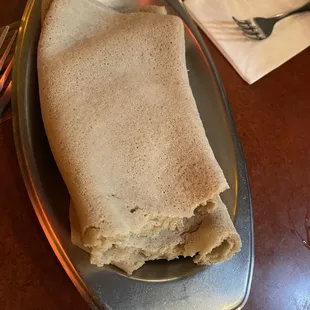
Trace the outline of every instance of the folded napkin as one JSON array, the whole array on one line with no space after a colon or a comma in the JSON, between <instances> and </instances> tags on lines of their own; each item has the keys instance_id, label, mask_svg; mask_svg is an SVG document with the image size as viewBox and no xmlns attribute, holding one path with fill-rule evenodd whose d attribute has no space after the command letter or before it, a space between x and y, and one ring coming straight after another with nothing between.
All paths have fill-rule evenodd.
<instances>
[{"instance_id":1,"label":"folded napkin","mask_svg":"<svg viewBox=\"0 0 310 310\"><path fill-rule=\"evenodd\" d=\"M276 24L274 31L270 37L261 41L257 41L251 40L245 37L232 20L232 15L239 19L246 19L259 16L268 17L300 6L306 2L305 0L288 0L268 1L246 0L185 0L185 5L192 17L227 59L244 80L251 84L278 67L303 50L310 45L310 12L307 12L289 17Z\"/></svg>"},{"instance_id":2,"label":"folded napkin","mask_svg":"<svg viewBox=\"0 0 310 310\"><path fill-rule=\"evenodd\" d=\"M233 225L226 208L218 195L228 187L224 175L215 158L204 131L189 83L185 58L184 25L178 17L165 15L165 9L160 7L140 7L138 12L125 14L114 11L93 0L54 0L50 5L43 23L38 49L38 71L41 109L44 125L52 152L72 199L70 214L72 241L90 252L91 262L98 265L113 264L130 274L149 260L166 258L170 260L182 256L192 256L197 264L209 264L229 259L241 246L240 238Z\"/></svg>"}]
</instances>

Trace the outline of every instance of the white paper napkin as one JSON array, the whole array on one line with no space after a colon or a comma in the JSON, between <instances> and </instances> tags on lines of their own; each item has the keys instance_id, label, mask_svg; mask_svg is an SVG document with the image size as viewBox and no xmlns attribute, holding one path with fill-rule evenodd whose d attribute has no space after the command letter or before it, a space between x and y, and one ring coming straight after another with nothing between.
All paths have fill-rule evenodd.
<instances>
[{"instance_id":1,"label":"white paper napkin","mask_svg":"<svg viewBox=\"0 0 310 310\"><path fill-rule=\"evenodd\" d=\"M251 84L278 67L310 45L310 12L303 13L291 16L279 22L275 27L274 31L270 37L261 41L257 41L251 40L245 37L232 20L232 15L239 19L246 19L259 16L268 17L300 6L308 1L302 0L279 0L275 1L245 0L185 0L185 5L192 17L227 59L244 80Z\"/></svg>"}]
</instances>

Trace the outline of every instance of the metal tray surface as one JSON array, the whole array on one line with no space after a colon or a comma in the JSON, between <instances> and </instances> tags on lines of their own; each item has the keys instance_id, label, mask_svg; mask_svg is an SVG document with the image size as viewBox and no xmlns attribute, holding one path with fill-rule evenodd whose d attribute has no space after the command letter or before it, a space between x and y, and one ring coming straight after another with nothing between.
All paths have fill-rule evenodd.
<instances>
[{"instance_id":1,"label":"metal tray surface","mask_svg":"<svg viewBox=\"0 0 310 310\"><path fill-rule=\"evenodd\" d=\"M162 261L148 263L129 277L116 268L110 266L99 268L89 264L88 254L73 245L70 240L69 211L69 195L55 163L48 144L41 117L37 77L37 47L40 31L41 0L29 0L22 20L17 44L13 74L13 117L15 142L20 166L30 199L42 227L55 253L71 280L91 307L95 309L101 308L123 310L152 309L201 309L205 310L230 309L240 309L245 303L249 293L252 277L254 257L253 244L253 225L251 199L245 163L240 144L234 126L228 102L215 66L199 32L181 3L176 0L165 0L168 9L182 18L186 26L186 57L190 82L209 141L230 185L230 189L222 195L242 240L242 250L229 261L209 267L198 267L189 259L182 259L170 262ZM126 8L137 4L136 0L126 0ZM158 0L151 0L146 4L159 4Z\"/></svg>"}]
</instances>

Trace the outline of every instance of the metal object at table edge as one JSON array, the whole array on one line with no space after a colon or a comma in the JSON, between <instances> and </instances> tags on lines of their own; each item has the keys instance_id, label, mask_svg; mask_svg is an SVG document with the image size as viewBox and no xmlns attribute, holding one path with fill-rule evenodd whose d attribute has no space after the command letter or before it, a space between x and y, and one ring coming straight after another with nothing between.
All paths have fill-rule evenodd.
<instances>
[{"instance_id":1,"label":"metal object at table edge","mask_svg":"<svg viewBox=\"0 0 310 310\"><path fill-rule=\"evenodd\" d=\"M0 80L3 84L0 83L3 88L0 92L0 125L11 118L11 112L8 108L11 98L11 84L12 84L10 76L11 75L10 62L13 62L12 54L14 53L16 37L20 25L20 21L13 22L14 23L0 27L0 51L3 50L3 53L0 53L1 59L4 62L0 64L1 69L0 70L4 74L0 75ZM6 61L8 64L5 69L3 67ZM7 41L7 44L4 43ZM10 59L10 61L7 60Z\"/></svg>"},{"instance_id":2,"label":"metal object at table edge","mask_svg":"<svg viewBox=\"0 0 310 310\"><path fill-rule=\"evenodd\" d=\"M60 262L70 278L81 294L92 308L96 308L100 309L102 305L94 295L94 288L89 288L69 258L59 239L57 237L40 201L35 184L38 177L31 174L32 159L27 156L30 147L26 138L28 133L25 124L26 120L18 114L22 107L24 90L26 81L21 79L22 74L21 69L23 61L28 61L23 56L23 46L27 40L28 35L25 31L30 23L35 23L31 18L32 11L37 4L35 0L28 0L26 8L22 19L21 28L16 47L15 62L13 73L13 92L12 96L13 106L13 114L14 136L19 163L24 181L30 198L37 216L47 238ZM166 0L166 3L172 7L183 20L188 27L198 43L206 61L207 61L213 74L213 82L220 95L229 118L229 125L232 131L237 159L239 179L238 196L243 198L238 200L241 210L245 209L248 215L249 234L248 241L249 260L248 262L249 272L245 289L245 293L243 299L237 304L228 309L238 309L242 308L248 297L251 283L254 264L254 251L253 228L251 201L245 162L240 144L234 128L233 120L225 92L217 71L210 54L196 26L182 6L179 1ZM118 278L120 284L126 278ZM38 26L32 25L35 29Z\"/></svg>"}]
</instances>

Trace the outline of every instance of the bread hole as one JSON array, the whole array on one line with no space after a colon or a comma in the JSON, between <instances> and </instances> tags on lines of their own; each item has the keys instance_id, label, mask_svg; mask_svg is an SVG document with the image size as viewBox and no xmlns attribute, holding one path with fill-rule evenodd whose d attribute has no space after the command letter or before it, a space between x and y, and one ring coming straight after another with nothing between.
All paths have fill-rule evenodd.
<instances>
[{"instance_id":1,"label":"bread hole","mask_svg":"<svg viewBox=\"0 0 310 310\"><path fill-rule=\"evenodd\" d=\"M111 199L111 198L120 200L120 197L117 196L117 194L109 194L107 197Z\"/></svg>"},{"instance_id":2,"label":"bread hole","mask_svg":"<svg viewBox=\"0 0 310 310\"><path fill-rule=\"evenodd\" d=\"M140 255L145 259L149 258L148 257L148 256L145 251L141 250L139 251L139 255Z\"/></svg>"},{"instance_id":3,"label":"bread hole","mask_svg":"<svg viewBox=\"0 0 310 310\"><path fill-rule=\"evenodd\" d=\"M134 213L138 210L139 210L139 207L135 207L129 210L131 211L129 212Z\"/></svg>"}]
</instances>

